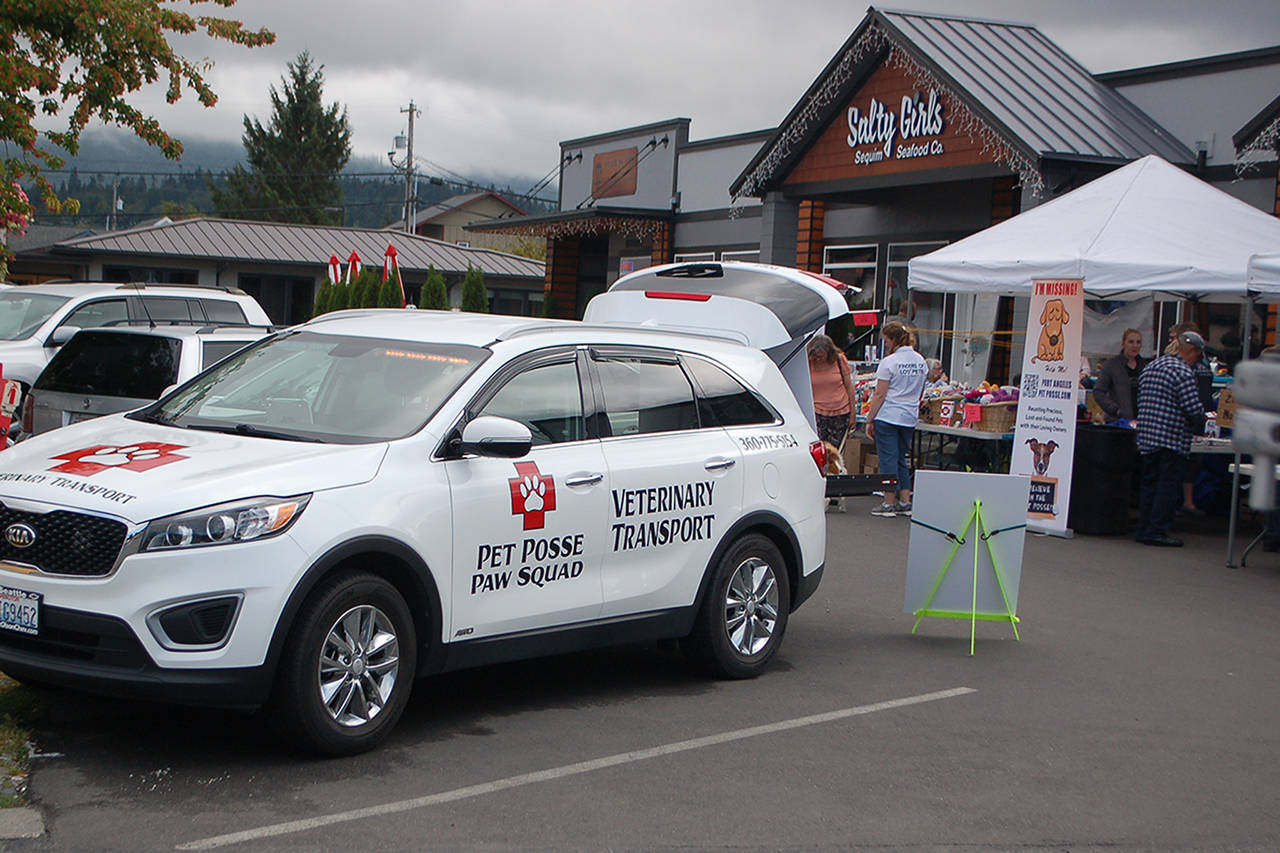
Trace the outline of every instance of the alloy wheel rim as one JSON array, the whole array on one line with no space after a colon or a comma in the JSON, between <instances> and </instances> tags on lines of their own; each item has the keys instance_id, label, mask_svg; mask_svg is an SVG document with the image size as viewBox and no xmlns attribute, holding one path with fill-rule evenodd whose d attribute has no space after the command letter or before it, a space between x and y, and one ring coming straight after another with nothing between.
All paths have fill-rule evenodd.
<instances>
[{"instance_id":1,"label":"alloy wheel rim","mask_svg":"<svg viewBox=\"0 0 1280 853\"><path fill-rule=\"evenodd\" d=\"M357 727L371 722L384 709L394 690L399 669L398 637L393 623L381 610L371 605L359 605L348 610L338 618L330 628L320 651L318 663L320 699L330 718L342 727Z\"/></svg>"},{"instance_id":2,"label":"alloy wheel rim","mask_svg":"<svg viewBox=\"0 0 1280 853\"><path fill-rule=\"evenodd\" d=\"M748 557L731 574L726 592L725 607L725 627L730 643L737 652L746 656L757 655L766 649L773 638L778 618L778 587L772 566L758 557Z\"/></svg>"}]
</instances>

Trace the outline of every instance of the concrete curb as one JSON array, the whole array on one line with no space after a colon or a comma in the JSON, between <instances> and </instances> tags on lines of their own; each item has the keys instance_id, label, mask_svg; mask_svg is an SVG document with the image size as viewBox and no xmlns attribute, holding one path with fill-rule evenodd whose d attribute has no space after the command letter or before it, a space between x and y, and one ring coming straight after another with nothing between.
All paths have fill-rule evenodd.
<instances>
[{"instance_id":1,"label":"concrete curb","mask_svg":"<svg viewBox=\"0 0 1280 853\"><path fill-rule=\"evenodd\" d=\"M0 838L6 839L17 838L35 838L44 834L45 828L43 818L39 810L34 807L28 806L4 809L0 809Z\"/></svg>"}]
</instances>

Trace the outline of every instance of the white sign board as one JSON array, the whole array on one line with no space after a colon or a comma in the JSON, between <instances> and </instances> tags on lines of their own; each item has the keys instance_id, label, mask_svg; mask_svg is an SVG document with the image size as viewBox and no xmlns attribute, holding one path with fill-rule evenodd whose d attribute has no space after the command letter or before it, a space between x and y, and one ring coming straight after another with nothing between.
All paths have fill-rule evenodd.
<instances>
[{"instance_id":1,"label":"white sign board","mask_svg":"<svg viewBox=\"0 0 1280 853\"><path fill-rule=\"evenodd\" d=\"M1073 461L1084 314L1083 280L1077 279L1034 280L1022 366L1019 403L1009 473L1029 477L1031 484L1026 514L1029 526L1040 531L1061 534L1066 533Z\"/></svg>"},{"instance_id":2,"label":"white sign board","mask_svg":"<svg viewBox=\"0 0 1280 853\"><path fill-rule=\"evenodd\" d=\"M1016 615L1030 479L1018 476L961 472L917 471L914 476L912 527L910 531L904 613L916 614L922 611L955 616L972 612L990 616ZM974 511L975 501L980 501L982 525L989 537L985 541L972 523L964 530ZM941 530L964 540L948 564L948 557L958 543ZM977 552L976 603L974 571L975 548Z\"/></svg>"}]
</instances>

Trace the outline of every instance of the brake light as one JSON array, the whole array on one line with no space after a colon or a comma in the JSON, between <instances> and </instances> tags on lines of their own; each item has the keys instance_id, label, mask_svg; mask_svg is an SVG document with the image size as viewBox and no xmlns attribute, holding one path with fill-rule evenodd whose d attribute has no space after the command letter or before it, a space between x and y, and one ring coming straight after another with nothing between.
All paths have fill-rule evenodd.
<instances>
[{"instance_id":1,"label":"brake light","mask_svg":"<svg viewBox=\"0 0 1280 853\"><path fill-rule=\"evenodd\" d=\"M710 300L710 294L663 291L645 291L646 298L657 299L664 299L705 302Z\"/></svg>"},{"instance_id":2,"label":"brake light","mask_svg":"<svg viewBox=\"0 0 1280 853\"><path fill-rule=\"evenodd\" d=\"M825 477L827 469L827 454L825 446L823 442L819 440L811 443L809 448L810 453L816 464L820 473Z\"/></svg>"}]
</instances>

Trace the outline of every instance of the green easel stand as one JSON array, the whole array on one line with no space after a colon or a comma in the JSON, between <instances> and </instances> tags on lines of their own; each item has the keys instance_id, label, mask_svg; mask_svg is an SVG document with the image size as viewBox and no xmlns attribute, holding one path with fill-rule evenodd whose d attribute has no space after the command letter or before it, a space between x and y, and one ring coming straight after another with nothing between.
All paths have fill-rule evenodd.
<instances>
[{"instance_id":1,"label":"green easel stand","mask_svg":"<svg viewBox=\"0 0 1280 853\"><path fill-rule=\"evenodd\" d=\"M962 528L957 534L912 518L911 523L924 527L944 535L954 543L934 582L924 607L913 614L917 617L912 630L914 635L924 617L967 619L971 621L970 646L970 657L975 653L976 621L1009 621L1016 640L1020 640L1017 629L1018 617L1013 613L990 539L999 533L1026 527L1026 522L989 531L983 518L981 500L975 499L972 510ZM965 544L972 529L986 545L996 582L1000 590L1005 609L1004 613L980 613L977 609L979 566L979 547L975 541L973 552L972 601L970 611L932 610L930 606L949 570L960 547Z\"/></svg>"}]
</instances>

